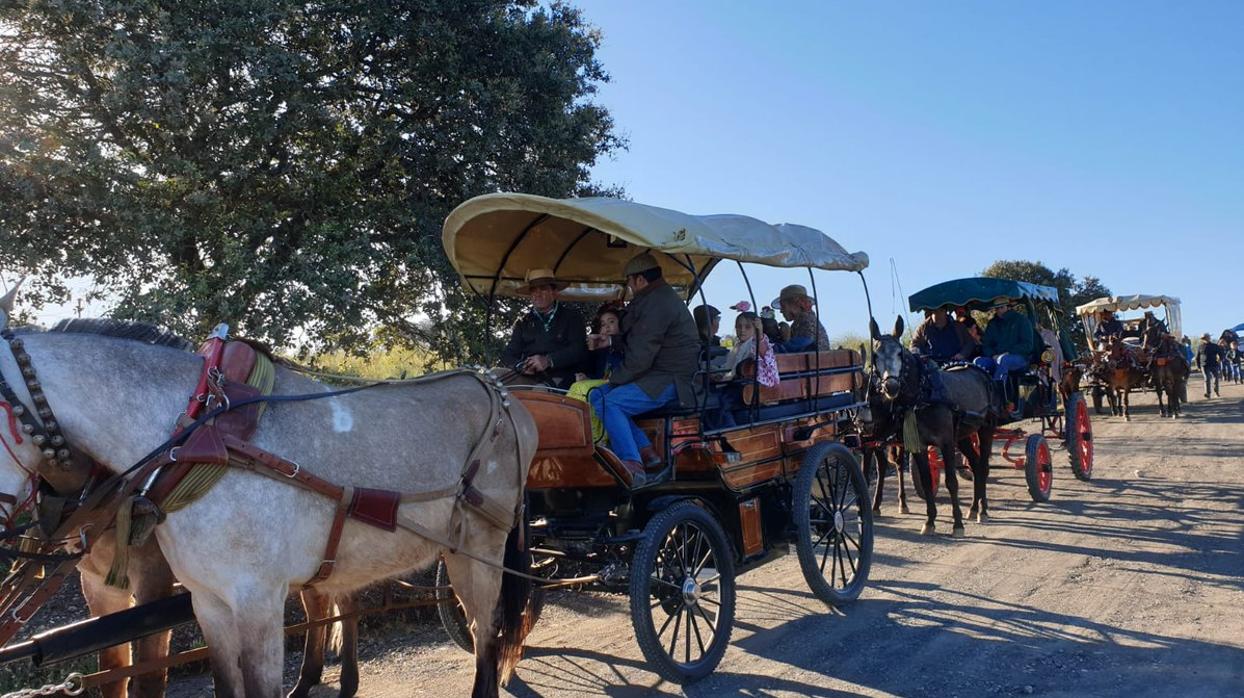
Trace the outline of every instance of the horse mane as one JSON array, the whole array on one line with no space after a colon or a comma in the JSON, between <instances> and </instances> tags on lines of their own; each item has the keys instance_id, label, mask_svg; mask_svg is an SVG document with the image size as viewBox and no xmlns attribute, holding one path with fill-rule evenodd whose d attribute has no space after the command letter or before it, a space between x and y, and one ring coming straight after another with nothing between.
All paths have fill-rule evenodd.
<instances>
[{"instance_id":1,"label":"horse mane","mask_svg":"<svg viewBox=\"0 0 1244 698\"><path fill-rule=\"evenodd\" d=\"M59 321L49 332L87 334L128 339L156 346L163 346L190 352L194 351L195 345L188 340L172 332L152 324L104 318L72 318Z\"/></svg>"}]
</instances>

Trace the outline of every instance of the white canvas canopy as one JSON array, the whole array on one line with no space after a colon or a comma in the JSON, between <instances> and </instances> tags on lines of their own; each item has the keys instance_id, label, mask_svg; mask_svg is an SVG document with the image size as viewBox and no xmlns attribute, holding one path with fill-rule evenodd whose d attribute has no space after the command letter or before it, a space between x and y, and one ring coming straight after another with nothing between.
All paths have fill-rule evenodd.
<instances>
[{"instance_id":1,"label":"white canvas canopy","mask_svg":"<svg viewBox=\"0 0 1244 698\"><path fill-rule=\"evenodd\" d=\"M1182 335L1180 300L1175 297L1163 295L1134 294L1130 295L1102 297L1077 307L1076 312L1081 318L1090 345L1096 348L1093 336L1098 324L1098 313L1103 311L1120 312L1164 307L1166 316L1164 320L1170 333L1179 339Z\"/></svg>"},{"instance_id":2,"label":"white canvas canopy","mask_svg":"<svg viewBox=\"0 0 1244 698\"><path fill-rule=\"evenodd\" d=\"M862 252L850 253L820 230L793 224L770 224L744 215L697 215L611 198L554 199L527 194L499 193L475 197L457 207L445 220L442 239L447 256L466 286L484 296L514 295L529 268L552 268L559 278L572 284L561 295L569 299L596 300L618 296L625 281L623 270L628 259L649 249L656 254L668 283L685 289L701 279L721 258L780 267L810 267L827 270L860 271L868 266L868 256Z\"/></svg>"}]
</instances>

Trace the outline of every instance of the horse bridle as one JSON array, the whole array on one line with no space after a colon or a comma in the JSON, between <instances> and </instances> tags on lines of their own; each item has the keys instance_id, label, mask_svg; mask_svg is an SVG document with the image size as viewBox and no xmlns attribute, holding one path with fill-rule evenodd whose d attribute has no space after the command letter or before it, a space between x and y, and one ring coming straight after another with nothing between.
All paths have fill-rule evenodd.
<instances>
[{"instance_id":1,"label":"horse bridle","mask_svg":"<svg viewBox=\"0 0 1244 698\"><path fill-rule=\"evenodd\" d=\"M0 493L0 504L11 505L3 523L10 528L21 513L35 505L42 471L48 469L68 470L73 464L73 453L46 398L28 353L24 351L23 340L15 335L11 328L5 326L0 332L0 337L9 348L15 360L33 404L33 410L26 406L0 370L0 398L6 405L9 429L16 444L20 444L24 435L40 448L43 459L40 464L32 468L22 462L6 442L5 447L9 455L30 477L30 494L20 501L16 495L9 493ZM15 421L21 421L20 434Z\"/></svg>"}]
</instances>

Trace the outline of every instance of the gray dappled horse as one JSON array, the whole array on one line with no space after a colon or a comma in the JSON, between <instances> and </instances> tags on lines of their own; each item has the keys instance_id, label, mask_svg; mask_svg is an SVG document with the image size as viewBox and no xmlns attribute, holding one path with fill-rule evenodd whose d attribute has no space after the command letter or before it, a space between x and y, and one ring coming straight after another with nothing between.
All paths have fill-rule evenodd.
<instances>
[{"instance_id":1,"label":"gray dappled horse","mask_svg":"<svg viewBox=\"0 0 1244 698\"><path fill-rule=\"evenodd\" d=\"M881 408L900 424L913 413L920 448L907 449L926 493L926 517L921 533L932 534L936 526L935 490L929 467L927 445L940 450L953 512L953 536L964 536L964 525L958 497L958 481L954 453L956 446L969 462L973 475L973 501L969 514L982 524L989 518L986 491L990 456L999 408L995 390L989 377L973 367L943 371L912 354L899 342L905 328L901 314L896 320L892 334L882 335L875 320L869 319L873 347L872 380L879 391ZM929 371L940 376L950 404L928 401ZM970 438L974 432L979 436L980 449L975 448Z\"/></svg>"},{"instance_id":2,"label":"gray dappled horse","mask_svg":"<svg viewBox=\"0 0 1244 698\"><path fill-rule=\"evenodd\" d=\"M197 502L168 515L155 534L174 574L192 594L195 613L209 645L218 695L280 697L282 689L284 601L291 589L299 589L319 569L337 503L310 491L242 469L232 469ZM517 510L538 437L532 417L517 401L508 401L508 416L491 423L494 390L473 376L459 372L428 383L388 385L326 399L271 404L251 442L337 484L393 490L411 495L444 489L459 481L480 436L496 432L492 447L481 453L474 487L499 505ZM197 383L202 358L178 349L104 334L85 334L63 331L19 334L68 443L115 474L123 471L167 439L170 427ZM466 508L462 553L404 530L393 533L348 521L337 550L334 573L316 588L329 595L348 594L371 583L431 564L441 553L475 633L476 673L473 696L493 696L518 659L525 630L523 611L530 586L496 568L518 559L516 537ZM453 498L402 503L398 519L430 531L448 531L456 506ZM284 367L278 367L274 396L329 392L326 386ZM16 389L23 385L13 352L0 345L0 370ZM7 446L28 464L42 461L30 438L18 443L2 429ZM8 312L3 312L0 327L8 326Z\"/></svg>"}]
</instances>

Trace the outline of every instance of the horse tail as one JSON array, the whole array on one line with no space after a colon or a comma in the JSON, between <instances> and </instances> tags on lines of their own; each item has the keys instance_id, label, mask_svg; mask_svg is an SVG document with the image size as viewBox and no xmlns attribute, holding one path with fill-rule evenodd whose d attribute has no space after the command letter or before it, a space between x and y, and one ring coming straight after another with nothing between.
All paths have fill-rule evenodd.
<instances>
[{"instance_id":1,"label":"horse tail","mask_svg":"<svg viewBox=\"0 0 1244 698\"><path fill-rule=\"evenodd\" d=\"M326 639L328 649L339 656L341 655L344 647L344 623L349 620L335 622L331 624L327 640ZM335 597L329 607L331 615L343 615L345 611L341 602Z\"/></svg>"},{"instance_id":2,"label":"horse tail","mask_svg":"<svg viewBox=\"0 0 1244 698\"><path fill-rule=\"evenodd\" d=\"M533 586L530 579L506 572L503 576L499 601L501 614L497 660L501 685L507 683L523 653L523 645L535 621L536 613L531 604L533 597ZM519 547L520 528L515 527L508 535L505 547L504 564L506 568L526 575L531 574L531 554Z\"/></svg>"}]
</instances>

